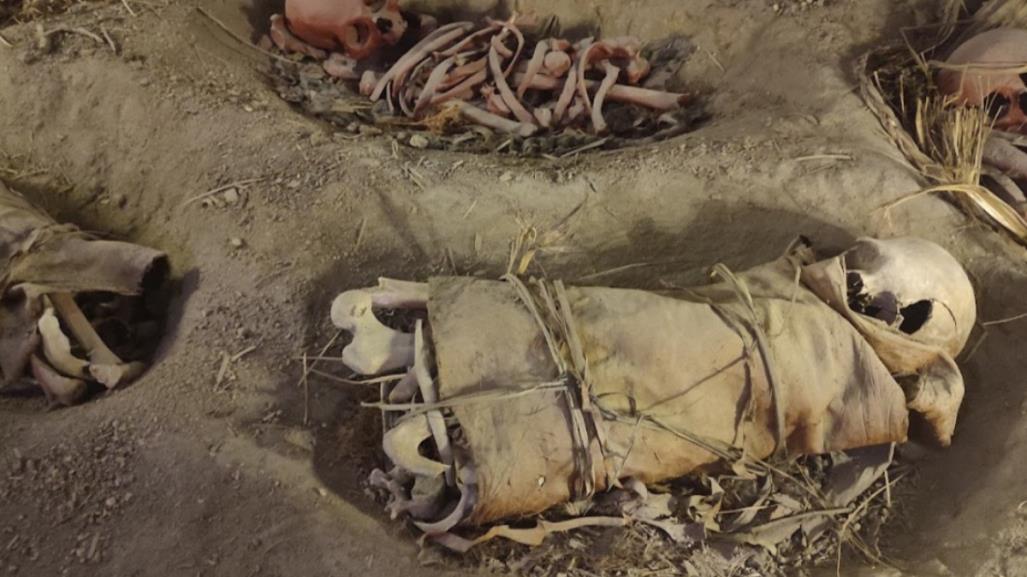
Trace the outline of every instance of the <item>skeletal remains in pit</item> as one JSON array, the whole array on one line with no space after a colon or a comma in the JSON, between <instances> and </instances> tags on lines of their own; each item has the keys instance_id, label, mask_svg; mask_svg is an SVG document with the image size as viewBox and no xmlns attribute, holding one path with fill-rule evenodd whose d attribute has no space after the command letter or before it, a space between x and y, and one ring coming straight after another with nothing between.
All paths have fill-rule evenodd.
<instances>
[{"instance_id":1,"label":"skeletal remains in pit","mask_svg":"<svg viewBox=\"0 0 1027 577\"><path fill-rule=\"evenodd\" d=\"M487 19L480 25L464 21L439 25L434 18L400 11L394 0L383 2L376 10L362 0L286 0L284 15L271 16L270 39L282 52L319 61L318 69L301 68L295 77L298 92L287 99L310 103L309 108L331 114L352 107L328 78L347 83L375 104L370 116L380 122L440 130L465 122L511 137L524 138L572 131L597 136L666 136L686 129L697 113L684 107L691 100L687 94L666 91L665 84L675 75L689 49L680 39L659 44L644 52L640 40L630 37L604 39L584 38L576 41L550 36L532 19L515 17L502 21Z\"/></svg>"},{"instance_id":2,"label":"skeletal remains in pit","mask_svg":"<svg viewBox=\"0 0 1027 577\"><path fill-rule=\"evenodd\" d=\"M720 264L712 269L719 283L664 293L596 287L565 287L562 283L507 275L502 282L460 277L431 278L427 284L382 280L379 287L344 292L333 302L332 323L353 335L341 358L355 372L367 375L394 374L382 387L379 408L385 417L384 452L394 467L371 474L372 484L389 492L392 516L407 516L430 538L459 551L497 535L535 544L548 532L589 524L622 525L630 519L657 524L682 538L670 523L643 516L637 504L613 516L587 517L525 529L494 528L476 541L453 534L453 530L537 514L563 504L591 502L610 490L628 486L643 496L645 485L730 466L736 475L748 467L769 467L764 460L836 452L905 441L912 414L926 425L927 439L945 447L950 443L963 393L963 380L953 358L964 348L977 315L973 288L962 266L941 247L919 238L862 240L838 257L815 261L812 250L801 242L778 260L736 275ZM384 326L374 313L393 310L422 311L411 334Z\"/></svg>"},{"instance_id":3,"label":"skeletal remains in pit","mask_svg":"<svg viewBox=\"0 0 1027 577\"><path fill-rule=\"evenodd\" d=\"M0 283L0 390L15 390L21 385L39 386L51 402L69 406L82 401L92 389L112 389L139 377L159 336L162 311L160 300L167 271L166 256L159 251L123 242L103 240L67 224L58 223L0 181L0 257L5 261Z\"/></svg>"},{"instance_id":4,"label":"skeletal remains in pit","mask_svg":"<svg viewBox=\"0 0 1027 577\"><path fill-rule=\"evenodd\" d=\"M937 76L938 89L953 103L962 106L985 107L992 119L995 131L991 132L983 149L983 162L986 175L996 181L996 194L1015 207L1022 216L1027 217L1027 199L1023 191L1027 186L1027 153L1021 149L1027 145L1027 36L1027 30L1012 28L997 28L973 36L954 50Z\"/></svg>"}]
</instances>

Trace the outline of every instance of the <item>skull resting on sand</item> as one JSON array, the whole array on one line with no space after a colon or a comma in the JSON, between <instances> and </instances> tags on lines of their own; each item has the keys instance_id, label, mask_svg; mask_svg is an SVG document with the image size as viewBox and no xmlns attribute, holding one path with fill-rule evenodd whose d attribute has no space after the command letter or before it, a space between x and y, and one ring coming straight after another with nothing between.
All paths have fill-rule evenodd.
<instances>
[{"instance_id":1,"label":"skull resting on sand","mask_svg":"<svg viewBox=\"0 0 1027 577\"><path fill-rule=\"evenodd\" d=\"M289 29L299 38L312 45L325 50L341 50L354 59L363 59L371 55L384 44L395 45L406 31L407 23L400 12L398 0L285 0L285 15Z\"/></svg>"},{"instance_id":2,"label":"skull resting on sand","mask_svg":"<svg viewBox=\"0 0 1027 577\"><path fill-rule=\"evenodd\" d=\"M975 321L976 313L973 288L962 266L948 253L937 245L921 239L909 237L884 241L867 238L860 240L843 255L850 308L856 312L876 318L924 343L938 347L955 356L965 345Z\"/></svg>"}]
</instances>

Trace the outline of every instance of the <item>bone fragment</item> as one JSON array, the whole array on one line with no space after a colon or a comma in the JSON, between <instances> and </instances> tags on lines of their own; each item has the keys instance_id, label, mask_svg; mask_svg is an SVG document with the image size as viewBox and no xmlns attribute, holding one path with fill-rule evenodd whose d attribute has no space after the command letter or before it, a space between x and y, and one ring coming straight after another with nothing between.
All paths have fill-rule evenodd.
<instances>
[{"instance_id":1,"label":"bone fragment","mask_svg":"<svg viewBox=\"0 0 1027 577\"><path fill-rule=\"evenodd\" d=\"M433 436L428 423L428 419L423 413L401 419L393 428L386 431L383 437L383 448L385 453L394 464L415 475L430 477L440 476L446 473L450 467L442 463L427 458L421 455L418 449L421 443Z\"/></svg>"},{"instance_id":2,"label":"bone fragment","mask_svg":"<svg viewBox=\"0 0 1027 577\"><path fill-rule=\"evenodd\" d=\"M37 323L42 342L44 355L51 366L64 376L79 379L87 378L89 374L88 369L89 363L72 355L70 341L61 329L59 321L51 308L47 308Z\"/></svg>"},{"instance_id":3,"label":"bone fragment","mask_svg":"<svg viewBox=\"0 0 1027 577\"><path fill-rule=\"evenodd\" d=\"M667 111L679 109L689 101L689 94L668 92L640 87L621 84L613 84L606 98L611 101L633 104L660 111ZM539 73L532 81L531 89L542 90L554 90L560 86L560 80ZM596 85L595 81L586 80L586 84L591 88ZM570 73L568 80L575 75ZM516 81L519 76L515 76ZM566 80L564 84L566 90Z\"/></svg>"},{"instance_id":4,"label":"bone fragment","mask_svg":"<svg viewBox=\"0 0 1027 577\"><path fill-rule=\"evenodd\" d=\"M380 308L405 309L423 309L427 307L429 291L427 283L400 280L384 277L380 277L378 281L379 285L376 289L372 289L372 298L374 306Z\"/></svg>"},{"instance_id":5,"label":"bone fragment","mask_svg":"<svg viewBox=\"0 0 1027 577\"><path fill-rule=\"evenodd\" d=\"M457 525L470 511L473 505L473 494L469 488L462 488L460 498L456 506L451 513L444 518L435 522L414 521L414 524L424 533L429 536L444 534Z\"/></svg>"},{"instance_id":6,"label":"bone fragment","mask_svg":"<svg viewBox=\"0 0 1027 577\"><path fill-rule=\"evenodd\" d=\"M362 76L356 71L357 61L347 55L339 53L332 53L322 64L323 69L331 76L344 80L359 80Z\"/></svg>"},{"instance_id":7,"label":"bone fragment","mask_svg":"<svg viewBox=\"0 0 1027 577\"><path fill-rule=\"evenodd\" d=\"M636 85L649 75L651 68L649 61L641 56L635 56L629 63L624 72L628 84L632 85Z\"/></svg>"},{"instance_id":8,"label":"bone fragment","mask_svg":"<svg viewBox=\"0 0 1027 577\"><path fill-rule=\"evenodd\" d=\"M489 67L494 81L505 104L509 107L513 114L521 123L530 125L534 124L534 119L531 113L527 111L510 88L507 82L505 74L501 67L499 54L497 50L498 42L494 37L488 58Z\"/></svg>"},{"instance_id":9,"label":"bone fragment","mask_svg":"<svg viewBox=\"0 0 1027 577\"><path fill-rule=\"evenodd\" d=\"M522 98L529 87L532 79L536 76L543 67L548 50L548 44L544 41L539 41L536 46L532 57L528 63L526 71L518 86L516 94L518 98Z\"/></svg>"},{"instance_id":10,"label":"bone fragment","mask_svg":"<svg viewBox=\"0 0 1027 577\"><path fill-rule=\"evenodd\" d=\"M576 66L572 65L570 69L561 92L558 98L553 115L553 122L558 124L563 120L564 116L574 97L578 78L576 72ZM541 79L542 77L536 75L536 79Z\"/></svg>"},{"instance_id":11,"label":"bone fragment","mask_svg":"<svg viewBox=\"0 0 1027 577\"><path fill-rule=\"evenodd\" d=\"M425 338L423 321L418 320L415 325L415 337L414 353L415 357L413 369L422 398L426 404L433 404L439 401L434 381L431 375L431 359ZM438 409L426 412L427 421L433 437L442 463L450 467L446 474L447 483L452 485L454 481L454 473L452 468L453 456L445 420Z\"/></svg>"},{"instance_id":12,"label":"bone fragment","mask_svg":"<svg viewBox=\"0 0 1027 577\"><path fill-rule=\"evenodd\" d=\"M540 107L533 110L533 114L539 126L546 129L551 127L553 116L553 109Z\"/></svg>"},{"instance_id":13,"label":"bone fragment","mask_svg":"<svg viewBox=\"0 0 1027 577\"><path fill-rule=\"evenodd\" d=\"M524 137L530 136L536 132L537 128L535 125L522 123L506 119L488 112L466 102L457 101L453 104L459 107L459 110L464 117L473 122L489 128Z\"/></svg>"},{"instance_id":14,"label":"bone fragment","mask_svg":"<svg viewBox=\"0 0 1027 577\"><path fill-rule=\"evenodd\" d=\"M65 377L52 368L36 355L32 355L29 360L33 376L49 400L67 406L78 404L84 397L88 389L84 380Z\"/></svg>"},{"instance_id":15,"label":"bone fragment","mask_svg":"<svg viewBox=\"0 0 1027 577\"><path fill-rule=\"evenodd\" d=\"M113 388L137 378L145 368L145 364L136 362L125 363L111 351L96 332L75 301L70 293L51 293L49 297L59 317L65 322L73 336L86 350L90 359L89 371L93 378L108 388Z\"/></svg>"},{"instance_id":16,"label":"bone fragment","mask_svg":"<svg viewBox=\"0 0 1027 577\"><path fill-rule=\"evenodd\" d=\"M362 96L369 97L373 91L378 81L378 74L371 70L365 70L361 76L358 87L359 92Z\"/></svg>"},{"instance_id":17,"label":"bone fragment","mask_svg":"<svg viewBox=\"0 0 1027 577\"><path fill-rule=\"evenodd\" d=\"M374 101L379 100L387 85L391 81L399 79L434 51L449 44L473 28L473 23L464 21L451 23L440 27L420 41L397 61L379 80L370 97Z\"/></svg>"},{"instance_id":18,"label":"bone fragment","mask_svg":"<svg viewBox=\"0 0 1027 577\"><path fill-rule=\"evenodd\" d=\"M487 78L488 74L487 70L483 69L466 79L456 86L441 94L436 95L431 102L434 105L440 104L456 98L463 98L470 95L474 87L485 82Z\"/></svg>"},{"instance_id":19,"label":"bone fragment","mask_svg":"<svg viewBox=\"0 0 1027 577\"><path fill-rule=\"evenodd\" d=\"M1027 154L1005 139L991 135L985 142L982 160L984 164L993 166L1008 176L1014 179L1027 179Z\"/></svg>"},{"instance_id":20,"label":"bone fragment","mask_svg":"<svg viewBox=\"0 0 1027 577\"><path fill-rule=\"evenodd\" d=\"M486 27L467 36L451 47L436 53L440 56L445 57L457 55L463 51L475 41L485 36L495 33L502 28L502 23L492 23Z\"/></svg>"},{"instance_id":21,"label":"bone fragment","mask_svg":"<svg viewBox=\"0 0 1027 577\"><path fill-rule=\"evenodd\" d=\"M459 84L468 78L476 74L485 70L487 66L487 57L482 57L475 60L457 66L452 70L447 78L439 88L443 90L448 90Z\"/></svg>"},{"instance_id":22,"label":"bone fragment","mask_svg":"<svg viewBox=\"0 0 1027 577\"><path fill-rule=\"evenodd\" d=\"M415 371L411 368L397 383L393 389L389 392L388 399L389 403L406 403L412 401L419 389L419 386Z\"/></svg>"},{"instance_id":23,"label":"bone fragment","mask_svg":"<svg viewBox=\"0 0 1027 577\"><path fill-rule=\"evenodd\" d=\"M332 302L331 317L334 326L352 333L352 342L343 349L342 360L345 365L359 374L372 375L407 367L413 364L413 335L394 330L382 324L374 315L373 296L369 290L351 290L341 294Z\"/></svg>"},{"instance_id":24,"label":"bone fragment","mask_svg":"<svg viewBox=\"0 0 1027 577\"><path fill-rule=\"evenodd\" d=\"M611 88L615 84L620 73L618 68L607 60L604 64L606 74L597 91L596 92L595 99L591 107L591 118L596 134L606 133L607 125L602 114L602 108L606 97Z\"/></svg>"},{"instance_id":25,"label":"bone fragment","mask_svg":"<svg viewBox=\"0 0 1027 577\"><path fill-rule=\"evenodd\" d=\"M566 52L554 50L546 54L543 65L548 75L554 78L560 78L567 73L571 66L572 62L570 57Z\"/></svg>"},{"instance_id":26,"label":"bone fragment","mask_svg":"<svg viewBox=\"0 0 1027 577\"><path fill-rule=\"evenodd\" d=\"M440 63L433 69L419 95L414 110L415 116L421 113L425 108L431 104L432 100L440 86L446 80L447 75L455 60L455 57L448 57Z\"/></svg>"}]
</instances>

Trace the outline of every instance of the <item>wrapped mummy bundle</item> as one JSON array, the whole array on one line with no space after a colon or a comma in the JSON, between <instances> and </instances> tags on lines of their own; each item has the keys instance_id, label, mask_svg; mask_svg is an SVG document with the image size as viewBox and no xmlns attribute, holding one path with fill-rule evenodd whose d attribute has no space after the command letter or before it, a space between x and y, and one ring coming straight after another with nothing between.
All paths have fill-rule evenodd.
<instances>
[{"instance_id":1,"label":"wrapped mummy bundle","mask_svg":"<svg viewBox=\"0 0 1027 577\"><path fill-rule=\"evenodd\" d=\"M671 294L596 287L565 287L562 283L506 277L503 282L451 277L434 278L425 284L385 281L377 288L342 293L333 305L332 321L354 334L342 360L364 375L407 369L402 379L383 387L380 408L385 416L384 451L395 466L388 472L375 471L371 482L391 492L392 515L409 515L425 533L444 539L452 529L538 513L565 502L587 499L622 482L662 482L733 459L822 453L906 440L911 411L923 415L930 437L943 446L950 442L963 392L962 378L952 358L964 347L976 317L973 289L960 263L938 246L920 239L863 240L840 256L814 263L810 249L800 247L778 260L737 275L719 265L713 269L722 282ZM382 326L373 311L398 308L427 310L411 334Z\"/></svg>"}]
</instances>

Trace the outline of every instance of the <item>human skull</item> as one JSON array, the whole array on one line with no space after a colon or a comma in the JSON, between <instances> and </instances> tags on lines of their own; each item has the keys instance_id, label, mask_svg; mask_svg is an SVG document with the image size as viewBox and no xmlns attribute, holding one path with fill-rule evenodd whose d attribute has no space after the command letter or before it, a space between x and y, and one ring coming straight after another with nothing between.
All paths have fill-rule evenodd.
<instances>
[{"instance_id":1,"label":"human skull","mask_svg":"<svg viewBox=\"0 0 1027 577\"><path fill-rule=\"evenodd\" d=\"M938 84L942 93L953 98L960 104L967 106L987 106L995 120L995 128L1014 132L1027 133L1027 86L1024 81L1027 75L1001 70L1027 66L1027 29L998 28L974 36L958 47L946 62L951 65L968 66L965 70L942 70L938 75Z\"/></svg>"},{"instance_id":2,"label":"human skull","mask_svg":"<svg viewBox=\"0 0 1027 577\"><path fill-rule=\"evenodd\" d=\"M842 255L847 273L849 308L858 313L876 318L923 343L939 347L954 357L966 343L976 319L976 307L973 287L964 269L956 259L941 247L923 239L909 237L888 240L862 239Z\"/></svg>"},{"instance_id":3,"label":"human skull","mask_svg":"<svg viewBox=\"0 0 1027 577\"><path fill-rule=\"evenodd\" d=\"M327 50L343 49L350 57L360 60L369 57L385 43L392 45L397 44L406 31L407 23L400 11L398 0L286 0L285 13L289 28L297 36L311 45Z\"/></svg>"}]
</instances>

